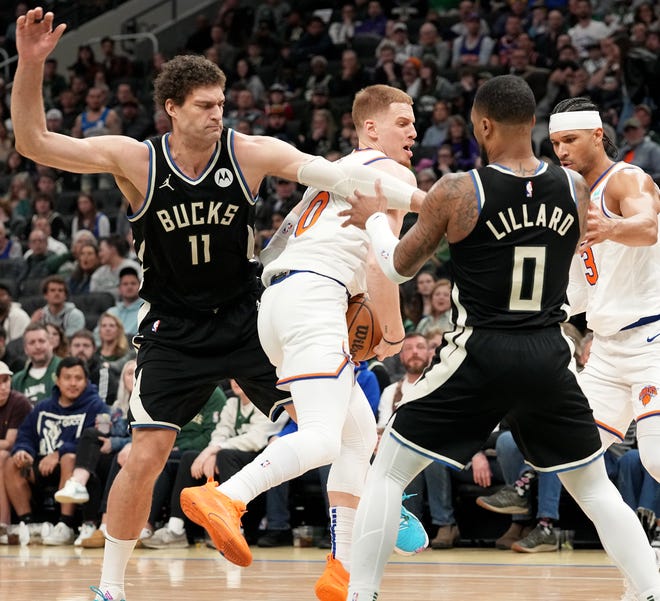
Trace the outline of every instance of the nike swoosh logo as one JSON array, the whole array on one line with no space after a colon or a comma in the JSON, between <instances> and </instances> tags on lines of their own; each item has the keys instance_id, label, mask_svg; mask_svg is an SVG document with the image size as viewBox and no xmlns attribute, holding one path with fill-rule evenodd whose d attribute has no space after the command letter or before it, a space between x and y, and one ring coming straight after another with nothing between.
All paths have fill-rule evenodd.
<instances>
[{"instance_id":1,"label":"nike swoosh logo","mask_svg":"<svg viewBox=\"0 0 660 601\"><path fill-rule=\"evenodd\" d=\"M659 333L651 337L647 337L647 342L650 343L654 341L654 340L660 336L660 331Z\"/></svg>"}]
</instances>

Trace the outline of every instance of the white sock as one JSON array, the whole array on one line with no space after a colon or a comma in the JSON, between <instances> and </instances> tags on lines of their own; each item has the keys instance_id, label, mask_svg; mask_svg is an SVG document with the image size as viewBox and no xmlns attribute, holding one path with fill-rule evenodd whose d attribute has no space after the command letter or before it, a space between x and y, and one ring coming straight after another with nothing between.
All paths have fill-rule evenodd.
<instances>
[{"instance_id":1,"label":"white sock","mask_svg":"<svg viewBox=\"0 0 660 601\"><path fill-rule=\"evenodd\" d=\"M124 598L124 583L126 567L137 541L138 540L124 540L116 539L105 532L106 537L100 588L103 593L110 592L113 600L117 601Z\"/></svg>"},{"instance_id":2,"label":"white sock","mask_svg":"<svg viewBox=\"0 0 660 601\"><path fill-rule=\"evenodd\" d=\"M353 529L355 518L356 510L352 508L340 506L334 506L329 509L330 521L330 532L333 556L341 562L345 570L350 572L350 557Z\"/></svg>"},{"instance_id":3,"label":"white sock","mask_svg":"<svg viewBox=\"0 0 660 601\"><path fill-rule=\"evenodd\" d=\"M176 517L170 517L168 521L168 529L172 532L177 535L181 535L185 533L185 525L184 521L180 518Z\"/></svg>"}]
</instances>

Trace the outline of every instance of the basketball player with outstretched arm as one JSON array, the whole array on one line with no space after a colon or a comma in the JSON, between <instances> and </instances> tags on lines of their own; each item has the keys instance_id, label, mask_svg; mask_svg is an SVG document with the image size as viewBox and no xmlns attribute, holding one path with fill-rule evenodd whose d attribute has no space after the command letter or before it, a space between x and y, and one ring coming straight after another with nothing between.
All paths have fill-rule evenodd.
<instances>
[{"instance_id":1,"label":"basketball player with outstretched arm","mask_svg":"<svg viewBox=\"0 0 660 601\"><path fill-rule=\"evenodd\" d=\"M269 174L348 195L355 187L372 192L375 171L359 164L350 170L302 152L275 138L242 135L222 127L225 76L215 64L198 56L179 56L168 62L155 83L155 101L170 117L173 131L143 143L125 136L107 136L78 139L47 131L41 89L44 63L65 30L63 23L54 28L54 14L36 7L17 19L18 64L12 91L12 115L17 151L38 163L78 173L111 173L129 203L136 250L143 267L144 281L140 292L145 301L139 322L136 382L130 405L133 444L130 456L116 479L109 496L106 544L100 586L94 591L101 600L125 600L124 577L127 564L149 511L153 486L166 461L180 427L196 414L220 380L233 376L259 410L274 417L290 395L275 388L276 373L259 344L256 321L260 289L252 260L254 201L262 179ZM393 206L406 210L424 194L382 173Z\"/></svg>"},{"instance_id":2,"label":"basketball player with outstretched arm","mask_svg":"<svg viewBox=\"0 0 660 601\"><path fill-rule=\"evenodd\" d=\"M259 336L264 349L277 370L280 388L291 391L299 430L268 445L258 457L218 488L222 495L205 491L209 486L186 489L182 492L182 508L193 521L202 511L228 517L212 521L213 531L229 545L249 552L233 510L237 502L246 504L264 491L319 466L332 464L327 485L330 509L330 527L332 547L324 574L316 584L316 595L323 601L344 601L347 591L350 553L354 516L377 439L376 419L355 377L348 346L346 315L348 297L369 291L374 300L384 337L376 350L383 357L399 350L405 334L401 319L398 286L385 277L374 260L368 261L370 246L367 234L358 228L343 228L339 212L348 206L341 195L313 185L308 188L295 215L289 215L280 229L280 235L290 234L279 257L268 256L262 278L267 288L263 296L258 319ZM368 165L414 186L415 178L410 168L411 149L416 136L411 98L399 89L377 84L361 90L355 97L352 113L359 139L359 149L339 160L339 164ZM387 220L394 235L400 233L403 211L391 211ZM423 535L421 546L428 540L420 524Z\"/></svg>"}]
</instances>

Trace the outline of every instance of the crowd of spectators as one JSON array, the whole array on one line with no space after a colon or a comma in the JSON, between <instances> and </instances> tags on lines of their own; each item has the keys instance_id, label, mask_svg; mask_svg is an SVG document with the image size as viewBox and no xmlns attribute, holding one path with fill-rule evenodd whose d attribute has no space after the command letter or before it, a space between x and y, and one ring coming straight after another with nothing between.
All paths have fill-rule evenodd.
<instances>
[{"instance_id":1,"label":"crowd of spectators","mask_svg":"<svg viewBox=\"0 0 660 601\"><path fill-rule=\"evenodd\" d=\"M224 125L246 134L263 134L281 138L307 152L335 160L352 151L357 140L351 116L352 98L359 89L376 82L399 87L413 97L417 134L412 165L421 189L428 189L444 174L472 169L484 164L470 127L470 109L477 86L497 74L515 74L527 80L538 102L534 146L543 159L556 162L547 134L548 114L556 103L568 97L587 96L599 105L608 136L620 146L619 159L638 165L660 182L660 8L648 0L530 0L479 3L472 0L438 0L402 2L359 0L344 3L223 0L212 18L200 13L180 52L202 53L227 73ZM0 360L4 362L0 375L13 371L13 387L33 404L49 398L60 359L72 355L83 359L102 401L114 404L123 368L135 354L128 342L136 332L140 271L126 214L128 205L109 174L81 175L58 171L26 160L14 150L10 109L11 81L0 78ZM169 57L157 52L145 64L108 36L96 47L82 43L72 64L63 66L53 57L46 62L42 87L48 129L77 137L123 134L140 140L169 131L169 118L152 100L153 80ZM444 242L414 280L401 286L402 314L407 331L427 336L450 328L451 257ZM259 254L290 209L299 202L303 190L293 182L271 178L263 182L256 206L255 256ZM27 2L16 2L15 11L0 14L0 45L11 56L15 51L15 17L29 8ZM396 357L382 368L381 390L407 373ZM0 522L9 519L0 491ZM459 531L450 529L442 541L454 543ZM416 217L408 215L403 227L409 227Z\"/></svg>"}]
</instances>

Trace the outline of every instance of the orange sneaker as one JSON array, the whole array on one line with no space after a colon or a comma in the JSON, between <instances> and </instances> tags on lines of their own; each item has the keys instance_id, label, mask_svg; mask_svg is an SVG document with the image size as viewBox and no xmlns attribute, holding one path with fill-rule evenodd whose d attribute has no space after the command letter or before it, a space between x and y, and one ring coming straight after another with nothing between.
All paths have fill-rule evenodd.
<instances>
[{"instance_id":1,"label":"orange sneaker","mask_svg":"<svg viewBox=\"0 0 660 601\"><path fill-rule=\"evenodd\" d=\"M315 593L317 598L321 601L346 601L348 592L349 578L349 574L344 568L341 562L333 557L331 553L327 555L327 562L325 570L315 584Z\"/></svg>"},{"instance_id":2,"label":"orange sneaker","mask_svg":"<svg viewBox=\"0 0 660 601\"><path fill-rule=\"evenodd\" d=\"M246 567L252 563L252 555L246 540L241 532L241 516L246 510L245 504L232 499L216 490L217 483L210 479L205 485L186 488L182 490L180 497L181 508L188 518L194 522L204 527L210 536L217 550L229 561L239 566Z\"/></svg>"}]
</instances>

